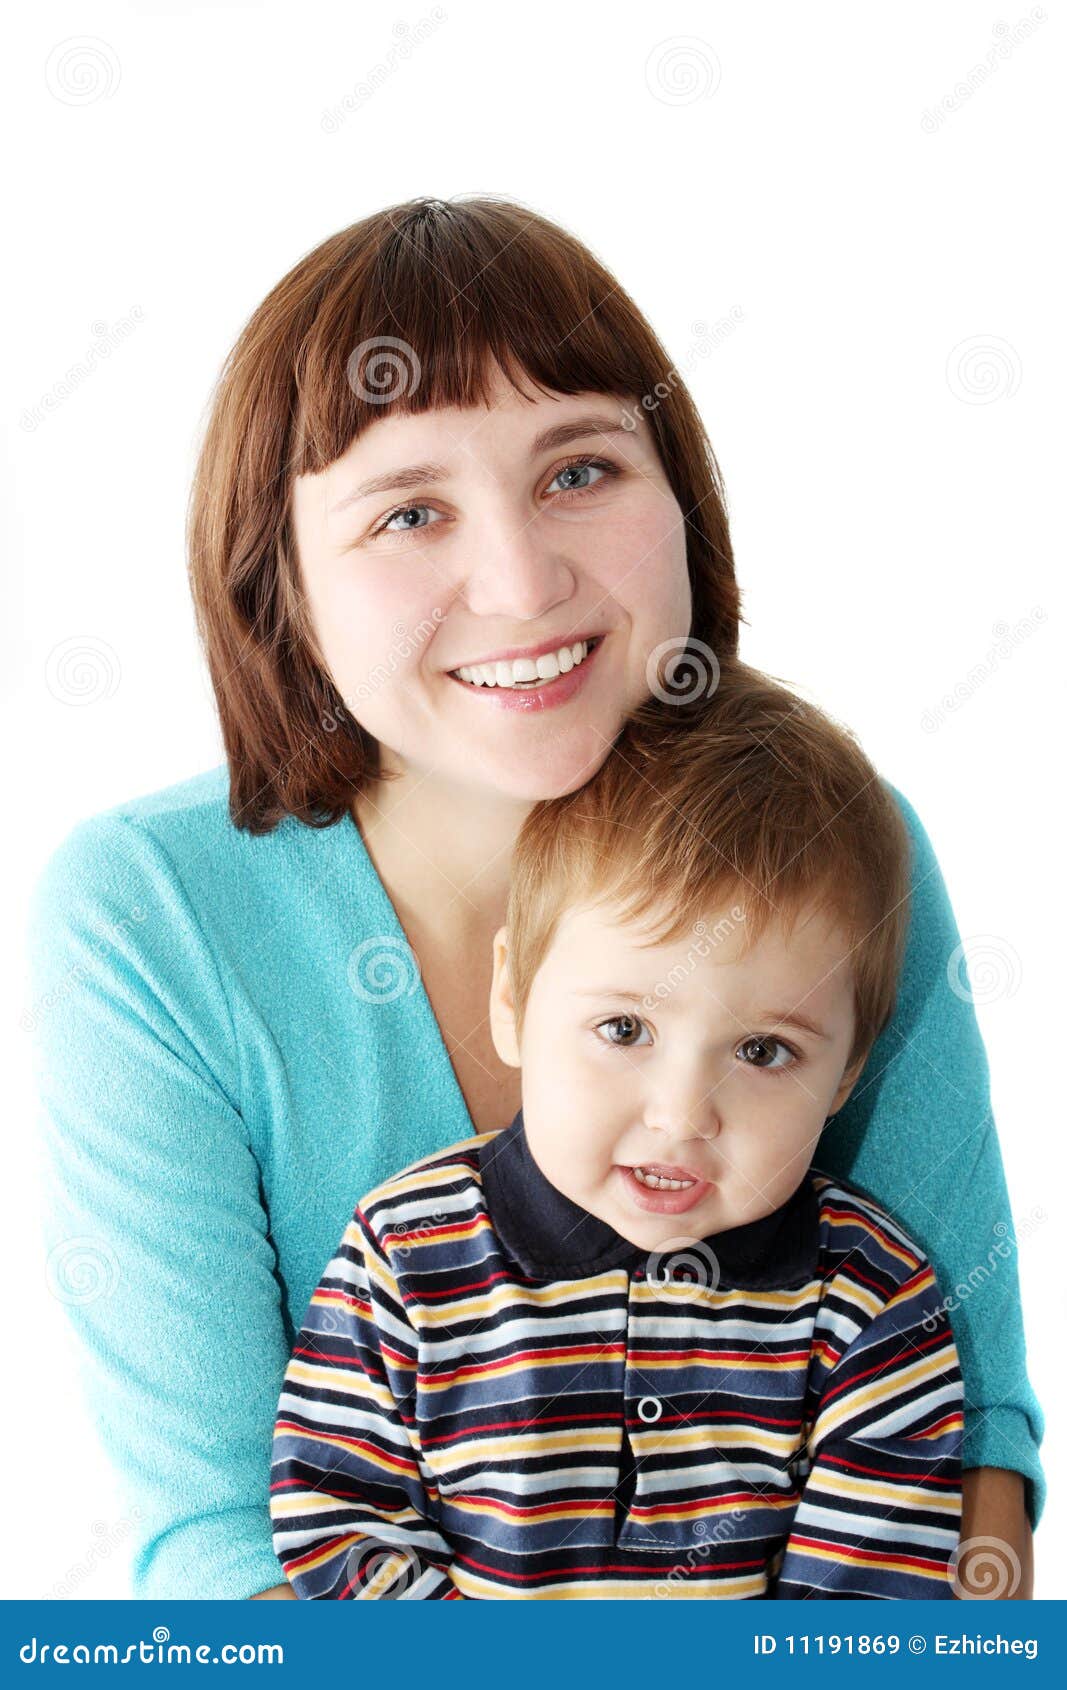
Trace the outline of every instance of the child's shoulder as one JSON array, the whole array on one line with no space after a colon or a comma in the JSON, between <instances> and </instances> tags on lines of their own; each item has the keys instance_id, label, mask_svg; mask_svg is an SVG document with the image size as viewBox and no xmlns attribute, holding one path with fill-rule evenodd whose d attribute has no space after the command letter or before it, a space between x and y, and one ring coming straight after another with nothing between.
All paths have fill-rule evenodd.
<instances>
[{"instance_id":1,"label":"child's shoulder","mask_svg":"<svg viewBox=\"0 0 1067 1690\"><path fill-rule=\"evenodd\" d=\"M498 1135L495 1131L472 1136L419 1158L378 1184L361 1199L358 1207L364 1219L374 1232L379 1233L382 1229L395 1230L398 1224L414 1224L447 1208L481 1201L480 1153L482 1146Z\"/></svg>"},{"instance_id":2,"label":"child's shoulder","mask_svg":"<svg viewBox=\"0 0 1067 1690\"><path fill-rule=\"evenodd\" d=\"M819 1207L819 1235L822 1272L827 1279L846 1271L852 1279L868 1284L889 1296L929 1265L925 1251L881 1204L851 1181L813 1167L809 1170Z\"/></svg>"}]
</instances>

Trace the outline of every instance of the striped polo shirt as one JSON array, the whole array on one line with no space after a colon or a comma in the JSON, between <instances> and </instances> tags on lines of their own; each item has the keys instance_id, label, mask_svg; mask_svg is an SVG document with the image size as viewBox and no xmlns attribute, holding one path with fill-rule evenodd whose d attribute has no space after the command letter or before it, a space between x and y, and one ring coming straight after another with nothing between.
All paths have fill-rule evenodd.
<instances>
[{"instance_id":1,"label":"striped polo shirt","mask_svg":"<svg viewBox=\"0 0 1067 1690\"><path fill-rule=\"evenodd\" d=\"M849 1183L810 1169L786 1204L756 1221L649 1255L555 1190L531 1157L520 1111L510 1125L422 1159L377 1187L359 1204L311 1300L286 1373L274 1434L270 1505L275 1553L300 1598L840 1597L952 1598L961 1509L962 1383L954 1341L929 1260L883 1209Z\"/></svg>"}]
</instances>

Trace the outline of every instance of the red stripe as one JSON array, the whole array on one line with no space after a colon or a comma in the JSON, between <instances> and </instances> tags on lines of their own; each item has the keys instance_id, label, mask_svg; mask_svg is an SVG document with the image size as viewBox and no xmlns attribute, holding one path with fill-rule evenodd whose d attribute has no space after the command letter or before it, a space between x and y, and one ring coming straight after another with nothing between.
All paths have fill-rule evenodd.
<instances>
[{"instance_id":1,"label":"red stripe","mask_svg":"<svg viewBox=\"0 0 1067 1690\"><path fill-rule=\"evenodd\" d=\"M624 1342L620 1340L597 1350L595 1345L563 1345L553 1348L510 1352L505 1356L476 1368L459 1368L439 1373L424 1373L419 1375L419 1384L429 1384L456 1379L462 1374L468 1377L477 1377L522 1362L535 1362L549 1358L557 1359L561 1357L594 1355L594 1358L608 1359L613 1352L624 1353Z\"/></svg>"},{"instance_id":2,"label":"red stripe","mask_svg":"<svg viewBox=\"0 0 1067 1690\"><path fill-rule=\"evenodd\" d=\"M419 1301L425 1303L440 1300L454 1299L466 1294L487 1288L497 1281L510 1279L511 1275L506 1270L500 1269L481 1280L454 1287L444 1291L424 1291L420 1288Z\"/></svg>"},{"instance_id":3,"label":"red stripe","mask_svg":"<svg viewBox=\"0 0 1067 1690\"><path fill-rule=\"evenodd\" d=\"M941 1477L925 1471L893 1473L847 1460L841 1457L825 1454L818 1458L826 1464L840 1467L884 1479L892 1479L915 1481L927 1484L940 1485L956 1490L960 1489L958 1481L950 1477Z\"/></svg>"},{"instance_id":4,"label":"red stripe","mask_svg":"<svg viewBox=\"0 0 1067 1690\"><path fill-rule=\"evenodd\" d=\"M617 1423L606 1415L589 1413L546 1416L535 1414L533 1418L505 1420L475 1424L453 1433L443 1434L433 1437L422 1436L423 1448L452 1442L458 1439L463 1440L484 1432L511 1430L517 1428L525 1430L535 1425L560 1424L572 1424L579 1421L603 1424L606 1429Z\"/></svg>"},{"instance_id":5,"label":"red stripe","mask_svg":"<svg viewBox=\"0 0 1067 1690\"><path fill-rule=\"evenodd\" d=\"M921 1557L902 1554L880 1554L829 1541L803 1537L792 1534L789 1541L791 1547L818 1548L830 1550L835 1558L853 1560L861 1563L888 1560L927 1570L945 1573L945 1563Z\"/></svg>"},{"instance_id":6,"label":"red stripe","mask_svg":"<svg viewBox=\"0 0 1067 1690\"><path fill-rule=\"evenodd\" d=\"M697 1347L683 1350L629 1349L629 1357L635 1362L657 1360L666 1360L682 1363L698 1358L714 1361L730 1362L757 1358L757 1350L716 1350ZM794 1350L771 1352L760 1346L763 1353L758 1359L766 1358L765 1366L788 1361L806 1361L810 1353L807 1347Z\"/></svg>"},{"instance_id":7,"label":"red stripe","mask_svg":"<svg viewBox=\"0 0 1067 1690\"><path fill-rule=\"evenodd\" d=\"M879 1374L900 1365L903 1352L897 1354L878 1365L852 1374L840 1384L825 1392L822 1398L823 1406L842 1391L850 1389L860 1380ZM909 1343L908 1348L912 1354L936 1347L946 1347L946 1334L938 1334L921 1344Z\"/></svg>"},{"instance_id":8,"label":"red stripe","mask_svg":"<svg viewBox=\"0 0 1067 1690\"><path fill-rule=\"evenodd\" d=\"M852 1221L859 1229L869 1234L873 1233L890 1250L905 1255L916 1268L919 1264L918 1258L895 1238L891 1238L870 1216L857 1211L841 1208L830 1202L825 1202L822 1209L825 1214Z\"/></svg>"},{"instance_id":9,"label":"red stripe","mask_svg":"<svg viewBox=\"0 0 1067 1690\"><path fill-rule=\"evenodd\" d=\"M607 1563L600 1565L555 1568L527 1574L512 1573L477 1561L466 1555L457 1554L456 1559L465 1565L501 1579L510 1579L517 1582L529 1582L542 1579L565 1578L581 1574L601 1575L614 1572L635 1574L643 1578L654 1576L659 1570L625 1564ZM705 1571L724 1572L763 1568L765 1564L762 1558L745 1561L714 1563L686 1563L692 1571L701 1572ZM668 1566L662 1569L664 1576L671 1570ZM671 1550L674 1555L677 1561L677 1550Z\"/></svg>"}]
</instances>

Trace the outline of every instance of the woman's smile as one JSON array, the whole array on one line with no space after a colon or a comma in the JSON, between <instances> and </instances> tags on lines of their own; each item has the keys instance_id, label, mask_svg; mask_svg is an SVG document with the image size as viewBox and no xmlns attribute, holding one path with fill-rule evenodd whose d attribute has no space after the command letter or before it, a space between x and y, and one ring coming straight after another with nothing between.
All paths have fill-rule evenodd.
<instances>
[{"instance_id":1,"label":"woman's smile","mask_svg":"<svg viewBox=\"0 0 1067 1690\"><path fill-rule=\"evenodd\" d=\"M498 659L486 664L465 666L448 674L465 692L493 700L498 708L543 711L566 703L582 689L606 636L599 637L552 649L534 658L526 657L513 660Z\"/></svg>"}]
</instances>

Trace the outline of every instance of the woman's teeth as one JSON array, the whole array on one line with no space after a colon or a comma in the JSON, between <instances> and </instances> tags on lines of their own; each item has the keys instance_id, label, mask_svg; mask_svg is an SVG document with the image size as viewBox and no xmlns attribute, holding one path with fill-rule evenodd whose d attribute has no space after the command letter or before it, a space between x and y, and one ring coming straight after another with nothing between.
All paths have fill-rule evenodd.
<instances>
[{"instance_id":1,"label":"woman's teeth","mask_svg":"<svg viewBox=\"0 0 1067 1690\"><path fill-rule=\"evenodd\" d=\"M653 1189L666 1190L680 1190L689 1188L697 1182L691 1179L680 1180L667 1178L647 1171L639 1165L631 1169L638 1182Z\"/></svg>"},{"instance_id":2,"label":"woman's teeth","mask_svg":"<svg viewBox=\"0 0 1067 1690\"><path fill-rule=\"evenodd\" d=\"M546 653L535 659L522 658L511 661L502 660L460 668L452 673L467 683L479 686L516 687L536 687L567 673L584 660L595 641L580 641L568 646L564 646L552 653Z\"/></svg>"}]
</instances>

